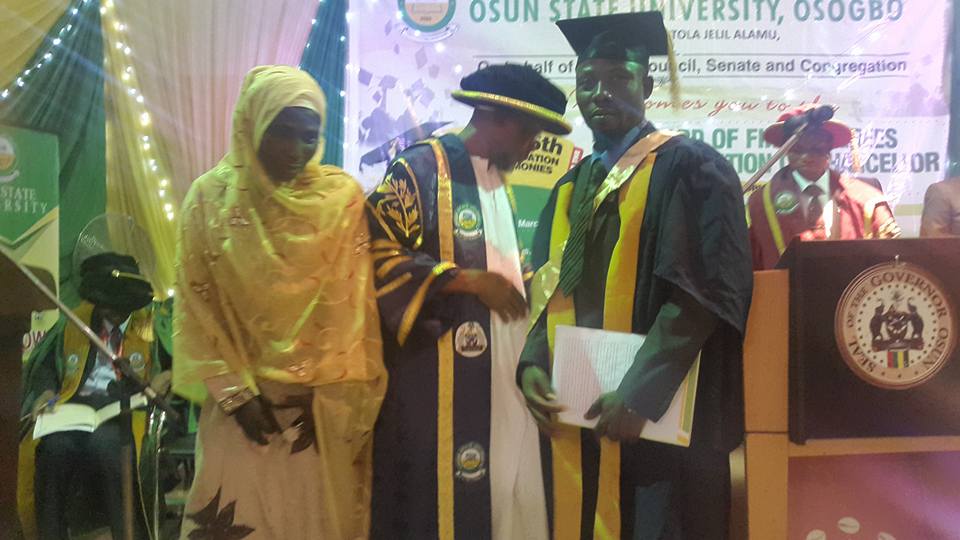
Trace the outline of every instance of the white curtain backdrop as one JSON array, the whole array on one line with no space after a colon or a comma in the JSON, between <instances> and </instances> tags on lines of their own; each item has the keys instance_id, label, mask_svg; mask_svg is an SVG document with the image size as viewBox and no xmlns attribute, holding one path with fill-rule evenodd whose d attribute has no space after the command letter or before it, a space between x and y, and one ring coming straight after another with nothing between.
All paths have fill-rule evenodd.
<instances>
[{"instance_id":1,"label":"white curtain backdrop","mask_svg":"<svg viewBox=\"0 0 960 540\"><path fill-rule=\"evenodd\" d=\"M133 66L159 139L157 143L169 167L172 194L179 202L193 180L214 165L223 155L228 147L231 116L243 77L250 68L263 64L298 65L319 3L314 0L115 0L118 18L128 26L127 37L133 52Z\"/></svg>"}]
</instances>

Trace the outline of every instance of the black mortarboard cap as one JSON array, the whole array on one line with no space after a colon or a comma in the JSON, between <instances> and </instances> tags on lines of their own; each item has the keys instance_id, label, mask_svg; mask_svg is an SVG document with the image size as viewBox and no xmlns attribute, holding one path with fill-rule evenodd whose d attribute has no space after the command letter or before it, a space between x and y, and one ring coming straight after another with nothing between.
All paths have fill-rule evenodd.
<instances>
[{"instance_id":1,"label":"black mortarboard cap","mask_svg":"<svg viewBox=\"0 0 960 540\"><path fill-rule=\"evenodd\" d=\"M589 52L592 58L603 58L616 56L610 60L622 60L623 51L637 49L645 51L645 56L653 56L668 55L670 51L667 32L664 23L662 13L658 11L635 12L562 20L556 23L578 56Z\"/></svg>"},{"instance_id":2,"label":"black mortarboard cap","mask_svg":"<svg viewBox=\"0 0 960 540\"><path fill-rule=\"evenodd\" d=\"M143 308L151 302L154 295L150 282L140 274L139 266L133 257L113 252L104 252L87 258L81 263L79 293L82 298L96 305L113 308L122 311L133 311Z\"/></svg>"},{"instance_id":3,"label":"black mortarboard cap","mask_svg":"<svg viewBox=\"0 0 960 540\"><path fill-rule=\"evenodd\" d=\"M658 11L648 11L614 14L557 21L557 25L580 59L601 59L617 61L633 60L648 63L650 56L667 56L670 96L675 110L680 104L680 95L678 69L671 39L665 27L662 13Z\"/></svg>"}]
</instances>

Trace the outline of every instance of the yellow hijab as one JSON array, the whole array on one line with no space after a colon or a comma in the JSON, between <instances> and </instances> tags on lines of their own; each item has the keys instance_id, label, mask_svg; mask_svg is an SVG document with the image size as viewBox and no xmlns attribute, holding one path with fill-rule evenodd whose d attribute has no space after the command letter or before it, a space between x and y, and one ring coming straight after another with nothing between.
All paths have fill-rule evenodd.
<instances>
[{"instance_id":1,"label":"yellow hijab","mask_svg":"<svg viewBox=\"0 0 960 540\"><path fill-rule=\"evenodd\" d=\"M256 378L314 386L341 381L371 381L384 377L379 331L362 191L354 179L338 168L317 163L324 144L301 174L286 184L276 185L266 176L256 156L264 132L280 111L291 106L311 108L325 120L325 101L321 89L308 74L288 66L263 66L252 69L245 79L233 117L231 149L218 165L195 181L183 205L177 251L177 289L174 322L174 383L176 391L198 401L204 396L203 379L227 373L239 374L247 385L257 391Z\"/></svg>"}]
</instances>

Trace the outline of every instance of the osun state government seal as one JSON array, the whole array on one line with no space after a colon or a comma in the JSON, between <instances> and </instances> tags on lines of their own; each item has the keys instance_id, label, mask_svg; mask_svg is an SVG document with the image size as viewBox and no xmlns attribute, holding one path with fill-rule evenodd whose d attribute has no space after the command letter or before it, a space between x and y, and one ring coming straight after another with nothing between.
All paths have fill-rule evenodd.
<instances>
[{"instance_id":1,"label":"osun state government seal","mask_svg":"<svg viewBox=\"0 0 960 540\"><path fill-rule=\"evenodd\" d=\"M846 288L837 306L834 325L836 343L846 363L856 375L872 385L892 389L906 389L922 384L938 373L950 359L956 346L957 336L957 315L955 306L944 286L936 277L919 266L897 260L868 268L856 277Z\"/></svg>"}]
</instances>

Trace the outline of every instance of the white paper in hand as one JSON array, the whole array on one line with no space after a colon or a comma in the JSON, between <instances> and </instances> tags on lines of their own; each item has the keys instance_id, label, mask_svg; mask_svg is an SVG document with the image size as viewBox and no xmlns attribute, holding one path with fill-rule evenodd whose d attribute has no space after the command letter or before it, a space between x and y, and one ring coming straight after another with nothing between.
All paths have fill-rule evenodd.
<instances>
[{"instance_id":1,"label":"white paper in hand","mask_svg":"<svg viewBox=\"0 0 960 540\"><path fill-rule=\"evenodd\" d=\"M585 420L584 415L601 394L616 390L632 364L645 339L643 335L567 326L558 326L556 330L552 379L553 386L557 393L557 401L567 409L557 415L560 423L588 428L595 427L597 420ZM698 357L674 397L668 410L658 422L647 422L641 434L641 438L683 446L689 446L699 365Z\"/></svg>"}]
</instances>

